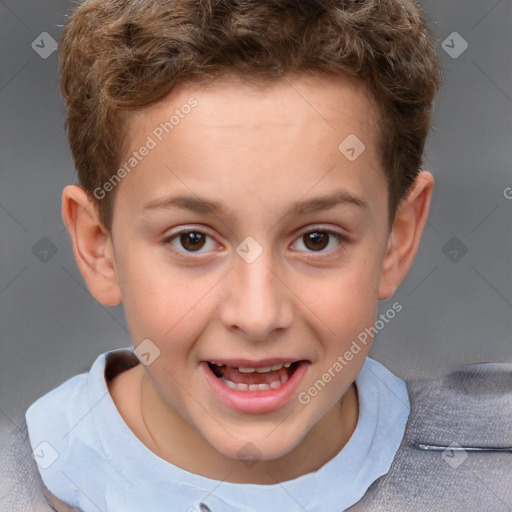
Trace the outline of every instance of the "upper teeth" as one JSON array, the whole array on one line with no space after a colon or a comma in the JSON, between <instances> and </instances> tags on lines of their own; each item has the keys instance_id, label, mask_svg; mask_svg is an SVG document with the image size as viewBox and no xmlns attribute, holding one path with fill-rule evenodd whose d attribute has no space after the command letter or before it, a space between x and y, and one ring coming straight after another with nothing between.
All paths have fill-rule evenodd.
<instances>
[{"instance_id":1,"label":"upper teeth","mask_svg":"<svg viewBox=\"0 0 512 512\"><path fill-rule=\"evenodd\" d=\"M283 366L286 368L290 367L291 363L286 363L282 364L277 364L273 366L265 367L254 368L248 367L239 367L237 368L239 372L244 373L250 373L254 372L263 373L267 373L267 372L280 370ZM214 363L218 366L225 366L221 363L218 362Z\"/></svg>"}]
</instances>

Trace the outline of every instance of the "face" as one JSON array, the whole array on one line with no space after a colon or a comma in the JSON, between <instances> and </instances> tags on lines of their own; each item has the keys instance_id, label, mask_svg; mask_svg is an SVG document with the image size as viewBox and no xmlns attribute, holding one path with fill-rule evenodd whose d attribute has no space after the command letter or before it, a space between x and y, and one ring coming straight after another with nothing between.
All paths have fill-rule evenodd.
<instances>
[{"instance_id":1,"label":"face","mask_svg":"<svg viewBox=\"0 0 512 512\"><path fill-rule=\"evenodd\" d=\"M370 342L348 362L313 396L308 390L333 366L362 331L375 323L382 268L388 242L387 187L376 150L375 110L360 88L349 80L293 77L262 89L232 81L214 82L206 88L188 84L159 103L132 115L128 127L129 150L125 160L138 150L137 162L117 186L112 231L116 271L128 325L135 347L145 339L152 362L143 368L153 388L152 403L169 422L181 422L181 428L205 440L221 456L235 458L247 442L256 447L262 460L278 459L312 439L312 433L337 428L343 420L338 403L355 379L370 348ZM174 115L172 128L164 124Z\"/></svg>"}]
</instances>

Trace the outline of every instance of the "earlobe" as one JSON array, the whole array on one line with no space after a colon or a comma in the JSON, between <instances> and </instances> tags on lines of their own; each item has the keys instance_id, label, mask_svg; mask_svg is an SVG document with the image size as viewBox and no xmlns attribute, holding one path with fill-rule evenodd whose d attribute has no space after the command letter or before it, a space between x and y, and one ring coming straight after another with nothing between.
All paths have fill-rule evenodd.
<instances>
[{"instance_id":1,"label":"earlobe","mask_svg":"<svg viewBox=\"0 0 512 512\"><path fill-rule=\"evenodd\" d=\"M422 233L428 217L429 209L434 186L434 180L432 174L422 170L418 175L409 193L399 207L389 237L387 249L383 264L381 278L379 286L378 299L386 299L392 296L405 276L413 262L418 249Z\"/></svg>"},{"instance_id":2,"label":"earlobe","mask_svg":"<svg viewBox=\"0 0 512 512\"><path fill-rule=\"evenodd\" d=\"M62 196L62 217L71 237L75 259L90 292L102 304L111 306L119 304L122 300L116 270L111 235L104 227L101 222L95 205L83 188L76 185L69 185L64 188Z\"/></svg>"}]
</instances>

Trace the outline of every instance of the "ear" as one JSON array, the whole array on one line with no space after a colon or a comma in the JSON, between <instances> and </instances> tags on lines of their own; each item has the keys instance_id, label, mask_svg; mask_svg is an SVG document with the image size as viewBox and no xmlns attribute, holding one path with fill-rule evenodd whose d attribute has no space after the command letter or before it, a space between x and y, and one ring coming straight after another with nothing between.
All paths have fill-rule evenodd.
<instances>
[{"instance_id":1,"label":"ear","mask_svg":"<svg viewBox=\"0 0 512 512\"><path fill-rule=\"evenodd\" d=\"M96 300L105 305L113 306L123 302L117 277L111 234L103 226L100 220L96 206L83 188L76 185L69 185L64 188L62 196L62 217L71 237L75 259L89 290Z\"/></svg>"},{"instance_id":2,"label":"ear","mask_svg":"<svg viewBox=\"0 0 512 512\"><path fill-rule=\"evenodd\" d=\"M417 176L407 196L401 203L397 211L390 233L379 286L378 299L386 299L392 296L411 266L418 249L422 233L428 217L429 209L434 186L434 177L429 173L423 170Z\"/></svg>"}]
</instances>

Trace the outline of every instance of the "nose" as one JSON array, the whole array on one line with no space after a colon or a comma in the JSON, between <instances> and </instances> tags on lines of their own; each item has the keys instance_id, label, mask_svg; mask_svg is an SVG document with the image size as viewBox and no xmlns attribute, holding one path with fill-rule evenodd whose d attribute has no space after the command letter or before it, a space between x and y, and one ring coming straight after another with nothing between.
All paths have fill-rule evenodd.
<instances>
[{"instance_id":1,"label":"nose","mask_svg":"<svg viewBox=\"0 0 512 512\"><path fill-rule=\"evenodd\" d=\"M293 313L292 302L293 292L273 264L270 251L265 251L254 261L248 262L238 255L234 256L234 267L225 279L223 296L220 306L220 318L226 328L233 331L239 331L248 339L256 341L267 339L276 331L285 329L290 326L293 319Z\"/></svg>"}]
</instances>

